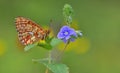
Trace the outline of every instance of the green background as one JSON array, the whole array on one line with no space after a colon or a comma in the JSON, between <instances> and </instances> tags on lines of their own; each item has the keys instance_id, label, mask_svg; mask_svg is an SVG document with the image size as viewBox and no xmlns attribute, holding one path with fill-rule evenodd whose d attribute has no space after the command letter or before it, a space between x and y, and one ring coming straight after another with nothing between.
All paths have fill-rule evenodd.
<instances>
[{"instance_id":1,"label":"green background","mask_svg":"<svg viewBox=\"0 0 120 73\"><path fill-rule=\"evenodd\" d=\"M83 32L84 36L82 42L77 42L78 45L75 45L78 47L77 51L82 46L82 50L84 50L85 48L85 51L83 52L76 53L74 48L70 51L65 52L63 58L62 57L62 62L68 65L70 69L70 73L120 73L120 21L120 1L118 0L57 0L7 0L0 0L0 73L44 73L45 69L45 67L41 64L33 64L32 59L44 58L48 52L48 51L42 48L36 47L27 52L25 52L19 48L16 42L17 40L17 34L15 26L15 17L20 16L26 17L29 18L43 26L48 24L50 22L50 18L57 22L63 23L63 19L62 10L63 6L67 3L71 5L72 6L74 10L74 14L73 21L75 21ZM81 44L84 43L84 45L79 45L80 44ZM87 46L88 46L86 51L86 45Z\"/></svg>"}]
</instances>

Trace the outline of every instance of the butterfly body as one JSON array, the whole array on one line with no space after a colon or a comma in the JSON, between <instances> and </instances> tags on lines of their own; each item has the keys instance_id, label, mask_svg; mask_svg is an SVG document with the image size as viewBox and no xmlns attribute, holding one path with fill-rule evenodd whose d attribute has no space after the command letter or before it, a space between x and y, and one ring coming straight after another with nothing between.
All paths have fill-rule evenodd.
<instances>
[{"instance_id":1,"label":"butterfly body","mask_svg":"<svg viewBox=\"0 0 120 73\"><path fill-rule=\"evenodd\" d=\"M16 24L16 29L18 33L18 37L20 42L24 45L27 45L32 44L39 40L43 40L49 35L50 31L49 30L45 30L39 25L29 19L22 17L17 17L15 22Z\"/></svg>"}]
</instances>

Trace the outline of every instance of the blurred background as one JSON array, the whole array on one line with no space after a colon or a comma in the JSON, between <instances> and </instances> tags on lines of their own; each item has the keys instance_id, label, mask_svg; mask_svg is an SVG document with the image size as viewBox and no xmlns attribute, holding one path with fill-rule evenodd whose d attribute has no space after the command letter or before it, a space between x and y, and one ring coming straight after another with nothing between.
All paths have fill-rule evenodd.
<instances>
[{"instance_id":1,"label":"blurred background","mask_svg":"<svg viewBox=\"0 0 120 73\"><path fill-rule=\"evenodd\" d=\"M42 48L38 47L36 47L27 52L24 52L22 47L18 44L16 28L15 27L15 17L20 16L26 17L31 19L37 23L44 27L48 25L51 19L57 23L63 23L63 18L62 11L63 5L67 3L71 5L73 7L74 11L73 23L76 25L78 24L78 28L83 31L83 38L76 40L76 42L72 43L68 47L62 59L62 63L64 63L68 65L70 69L70 73L120 73L120 21L120 1L118 0L59 0L61 1L53 0L47 0L49 1L41 0L0 0L0 73L44 73L45 69L45 67L41 64L34 64L31 59L37 59L46 57L46 53L48 53L48 51Z\"/></svg>"}]
</instances>

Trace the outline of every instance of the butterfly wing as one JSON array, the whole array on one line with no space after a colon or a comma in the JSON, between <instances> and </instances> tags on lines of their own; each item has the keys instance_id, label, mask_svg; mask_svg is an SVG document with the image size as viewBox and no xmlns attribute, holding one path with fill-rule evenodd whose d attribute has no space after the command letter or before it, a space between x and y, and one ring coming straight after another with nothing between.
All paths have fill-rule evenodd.
<instances>
[{"instance_id":1,"label":"butterfly wing","mask_svg":"<svg viewBox=\"0 0 120 73\"><path fill-rule=\"evenodd\" d=\"M50 33L46 30L44 30L41 28L42 27L32 21L28 19L21 17L17 17L16 20L15 24L16 22L16 29L18 33L18 37L21 43L24 45L32 44L40 39L42 40Z\"/></svg>"}]
</instances>

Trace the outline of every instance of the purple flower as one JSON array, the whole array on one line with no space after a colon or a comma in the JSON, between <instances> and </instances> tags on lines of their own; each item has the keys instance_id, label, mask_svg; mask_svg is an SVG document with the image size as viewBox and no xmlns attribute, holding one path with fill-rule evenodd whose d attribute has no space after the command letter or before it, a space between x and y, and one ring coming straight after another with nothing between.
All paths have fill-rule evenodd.
<instances>
[{"instance_id":1,"label":"purple flower","mask_svg":"<svg viewBox=\"0 0 120 73\"><path fill-rule=\"evenodd\" d=\"M77 34L74 29L69 27L70 26L63 26L60 30L57 36L59 40L60 39L61 39L66 43L70 38L70 41L74 41L74 38L71 37L77 37Z\"/></svg>"}]
</instances>

